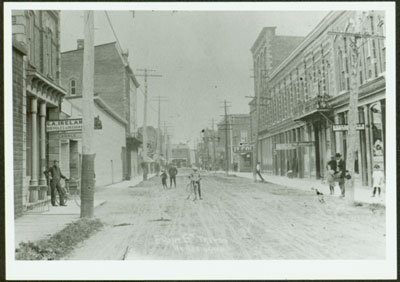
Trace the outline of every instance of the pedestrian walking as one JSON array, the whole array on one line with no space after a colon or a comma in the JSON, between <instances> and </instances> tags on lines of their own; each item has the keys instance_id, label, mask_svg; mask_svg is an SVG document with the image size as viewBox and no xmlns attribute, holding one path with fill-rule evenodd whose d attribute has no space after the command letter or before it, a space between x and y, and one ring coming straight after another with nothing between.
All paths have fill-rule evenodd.
<instances>
[{"instance_id":1,"label":"pedestrian walking","mask_svg":"<svg viewBox=\"0 0 400 282\"><path fill-rule=\"evenodd\" d=\"M160 175L161 177L163 189L167 189L168 188L167 183L167 177L168 177L166 172L163 168L161 171L161 175Z\"/></svg>"},{"instance_id":2,"label":"pedestrian walking","mask_svg":"<svg viewBox=\"0 0 400 282\"><path fill-rule=\"evenodd\" d=\"M330 193L332 195L334 195L335 180L335 175L337 168L337 164L335 158L332 154L331 159L327 164L327 173L328 173L327 177L327 181L329 185Z\"/></svg>"},{"instance_id":3,"label":"pedestrian walking","mask_svg":"<svg viewBox=\"0 0 400 282\"><path fill-rule=\"evenodd\" d=\"M199 199L202 200L201 191L201 187L200 183L201 179L200 173L198 171L197 167L193 167L193 171L190 175L189 177L193 188L194 196L194 200L197 200L197 195L199 195Z\"/></svg>"},{"instance_id":4,"label":"pedestrian walking","mask_svg":"<svg viewBox=\"0 0 400 282\"><path fill-rule=\"evenodd\" d=\"M60 184L61 179L64 179L68 181L68 179L62 174L58 164L58 160L54 160L53 162L53 166L47 169L44 173L46 177L50 178L51 193L51 202L52 206L57 206L56 201L55 203L56 197L55 192L56 188L59 195L60 201L60 206L66 206L64 199L65 195Z\"/></svg>"},{"instance_id":5,"label":"pedestrian walking","mask_svg":"<svg viewBox=\"0 0 400 282\"><path fill-rule=\"evenodd\" d=\"M345 197L345 186L346 168L346 164L342 157L340 153L336 153L335 158L336 156L336 177L339 184L339 186L341 190L341 197Z\"/></svg>"},{"instance_id":6,"label":"pedestrian walking","mask_svg":"<svg viewBox=\"0 0 400 282\"><path fill-rule=\"evenodd\" d=\"M373 192L372 197L375 197L376 191L377 189L378 191L378 195L379 197L381 193L381 189L383 185L384 179L384 175L382 170L380 170L380 167L377 163L374 167L373 176L372 174L373 180Z\"/></svg>"},{"instance_id":7,"label":"pedestrian walking","mask_svg":"<svg viewBox=\"0 0 400 282\"><path fill-rule=\"evenodd\" d=\"M260 163L259 161L256 166L256 172L260 178L263 183L265 181L261 174L261 170Z\"/></svg>"},{"instance_id":8,"label":"pedestrian walking","mask_svg":"<svg viewBox=\"0 0 400 282\"><path fill-rule=\"evenodd\" d=\"M172 187L172 183L174 183L174 187L176 188L176 176L178 172L177 168L173 165L171 165L171 166L168 171L168 172L170 179L170 187Z\"/></svg>"}]
</instances>

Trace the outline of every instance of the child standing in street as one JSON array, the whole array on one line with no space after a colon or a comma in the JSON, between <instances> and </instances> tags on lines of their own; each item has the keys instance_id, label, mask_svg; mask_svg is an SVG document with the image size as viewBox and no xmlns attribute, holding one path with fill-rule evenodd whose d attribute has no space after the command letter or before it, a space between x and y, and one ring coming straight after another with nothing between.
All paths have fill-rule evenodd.
<instances>
[{"instance_id":1,"label":"child standing in street","mask_svg":"<svg viewBox=\"0 0 400 282\"><path fill-rule=\"evenodd\" d=\"M165 189L169 188L167 186L167 174L165 170L164 169L161 171L161 175L162 185L164 189Z\"/></svg>"},{"instance_id":2,"label":"child standing in street","mask_svg":"<svg viewBox=\"0 0 400 282\"><path fill-rule=\"evenodd\" d=\"M378 191L378 195L379 197L381 193L381 189L383 185L384 179L384 175L382 170L380 170L380 166L376 164L374 167L374 171L372 176L373 178L373 193L372 197L375 197L376 191L377 189Z\"/></svg>"},{"instance_id":3,"label":"child standing in street","mask_svg":"<svg viewBox=\"0 0 400 282\"><path fill-rule=\"evenodd\" d=\"M193 190L195 198L194 197L194 201L197 200L197 195L199 195L199 199L202 200L201 192L200 187L200 183L201 177L199 173L197 168L195 167L193 167L193 171L189 176Z\"/></svg>"}]
</instances>

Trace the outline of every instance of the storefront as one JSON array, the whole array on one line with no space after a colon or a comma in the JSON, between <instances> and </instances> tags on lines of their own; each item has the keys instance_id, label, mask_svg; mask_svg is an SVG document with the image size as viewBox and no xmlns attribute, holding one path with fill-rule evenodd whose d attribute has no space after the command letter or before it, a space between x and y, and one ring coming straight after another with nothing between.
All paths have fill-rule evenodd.
<instances>
[{"instance_id":1,"label":"storefront","mask_svg":"<svg viewBox=\"0 0 400 282\"><path fill-rule=\"evenodd\" d=\"M378 165L380 170L385 171L385 102L384 98L370 102L359 107L359 122L356 129L359 131L359 138L356 144L356 151L354 163L355 177L362 185L368 186L372 186L372 174L375 166ZM335 114L335 125L333 125L335 135L336 151L341 153L345 158L347 151L346 152L347 144L347 111L342 111Z\"/></svg>"},{"instance_id":2,"label":"storefront","mask_svg":"<svg viewBox=\"0 0 400 282\"><path fill-rule=\"evenodd\" d=\"M245 172L251 172L252 170L252 158L253 146L251 145L243 145L239 146L233 146L232 151L233 151L234 159L234 168L233 166L234 171Z\"/></svg>"}]
</instances>

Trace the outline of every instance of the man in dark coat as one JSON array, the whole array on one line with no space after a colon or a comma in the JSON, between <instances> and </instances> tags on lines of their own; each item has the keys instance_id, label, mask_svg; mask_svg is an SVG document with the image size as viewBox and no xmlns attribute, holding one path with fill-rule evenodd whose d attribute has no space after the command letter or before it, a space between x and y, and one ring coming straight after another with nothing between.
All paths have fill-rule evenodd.
<instances>
[{"instance_id":1,"label":"man in dark coat","mask_svg":"<svg viewBox=\"0 0 400 282\"><path fill-rule=\"evenodd\" d=\"M341 189L341 196L344 197L345 197L345 182L346 170L346 166L345 162L342 158L341 154L340 153L336 153L335 158L336 156L336 164L337 162L336 171L337 171L336 173L340 189Z\"/></svg>"},{"instance_id":2,"label":"man in dark coat","mask_svg":"<svg viewBox=\"0 0 400 282\"><path fill-rule=\"evenodd\" d=\"M50 177L51 195L51 204L54 206L58 206L55 202L55 190L57 189L60 199L60 206L67 206L64 202L64 193L62 190L60 183L61 178L68 180L61 172L61 171L58 165L58 161L54 159L54 163L53 166L48 169L44 172L46 176L46 177Z\"/></svg>"},{"instance_id":3,"label":"man in dark coat","mask_svg":"<svg viewBox=\"0 0 400 282\"><path fill-rule=\"evenodd\" d=\"M168 172L170 179L170 188L172 187L172 183L174 183L174 187L176 188L176 176L178 172L177 168L173 165L171 165L171 166L168 171Z\"/></svg>"}]
</instances>

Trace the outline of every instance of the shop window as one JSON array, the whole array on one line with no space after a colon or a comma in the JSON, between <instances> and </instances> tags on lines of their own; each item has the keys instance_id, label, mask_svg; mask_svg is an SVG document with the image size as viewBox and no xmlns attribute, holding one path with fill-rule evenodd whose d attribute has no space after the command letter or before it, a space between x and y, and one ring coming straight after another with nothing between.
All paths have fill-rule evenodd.
<instances>
[{"instance_id":1,"label":"shop window","mask_svg":"<svg viewBox=\"0 0 400 282\"><path fill-rule=\"evenodd\" d=\"M374 165L378 164L381 168L384 168L384 157L383 159L384 151L384 145L383 138L384 134L383 129L383 125L381 105L380 103L376 103L370 106L371 123L372 133L373 158L373 163Z\"/></svg>"}]
</instances>

